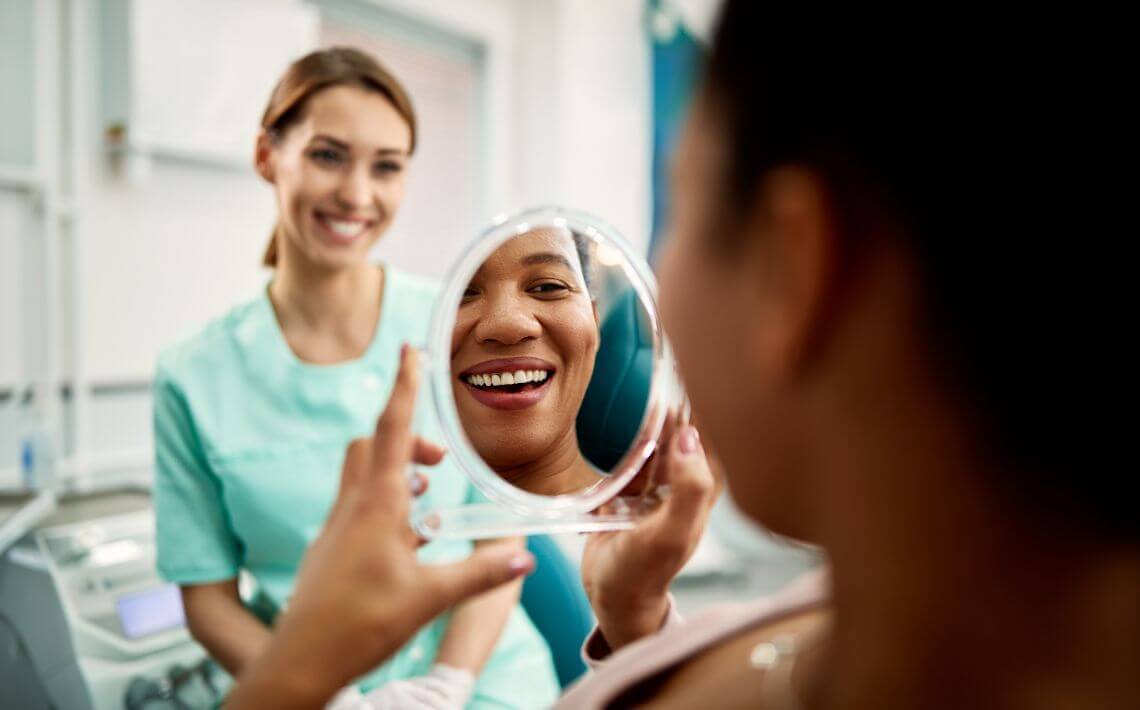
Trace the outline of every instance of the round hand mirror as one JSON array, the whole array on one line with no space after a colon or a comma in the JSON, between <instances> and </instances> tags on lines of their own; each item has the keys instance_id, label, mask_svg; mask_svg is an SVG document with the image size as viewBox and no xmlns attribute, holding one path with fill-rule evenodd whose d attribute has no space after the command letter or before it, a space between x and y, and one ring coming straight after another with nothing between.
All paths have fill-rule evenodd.
<instances>
[{"instance_id":1,"label":"round hand mirror","mask_svg":"<svg viewBox=\"0 0 1140 710\"><path fill-rule=\"evenodd\" d=\"M681 400L670 351L660 325L656 305L656 285L649 267L614 229L585 213L549 206L498 220L478 237L451 270L433 316L428 352L432 394L449 450L488 502L419 512L413 520L417 531L426 538L450 537L479 538L545 532L594 531L630 527L635 511L616 497L651 457L669 408ZM605 516L594 511L609 501Z\"/></svg>"}]
</instances>

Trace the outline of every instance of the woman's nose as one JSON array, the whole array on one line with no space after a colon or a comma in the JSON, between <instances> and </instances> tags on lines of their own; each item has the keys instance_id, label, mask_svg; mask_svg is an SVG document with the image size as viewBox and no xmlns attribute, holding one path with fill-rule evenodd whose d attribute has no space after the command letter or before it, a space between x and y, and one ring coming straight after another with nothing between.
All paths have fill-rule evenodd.
<instances>
[{"instance_id":1,"label":"woman's nose","mask_svg":"<svg viewBox=\"0 0 1140 710\"><path fill-rule=\"evenodd\" d=\"M337 187L336 197L344 206L354 208L369 207L372 202L372 180L367 171L359 168L354 168L344 175Z\"/></svg>"},{"instance_id":2,"label":"woman's nose","mask_svg":"<svg viewBox=\"0 0 1140 710\"><path fill-rule=\"evenodd\" d=\"M497 297L486 300L486 309L476 324L473 334L479 343L494 342L506 345L514 345L526 340L541 337L542 327L532 311L517 299L508 297Z\"/></svg>"}]
</instances>

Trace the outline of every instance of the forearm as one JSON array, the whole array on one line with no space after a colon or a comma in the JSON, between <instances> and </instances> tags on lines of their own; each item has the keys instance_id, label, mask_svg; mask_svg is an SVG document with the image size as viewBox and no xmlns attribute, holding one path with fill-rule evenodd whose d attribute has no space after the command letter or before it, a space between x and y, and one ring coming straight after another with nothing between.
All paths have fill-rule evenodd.
<instances>
[{"instance_id":1,"label":"forearm","mask_svg":"<svg viewBox=\"0 0 1140 710\"><path fill-rule=\"evenodd\" d=\"M660 594L645 595L635 600L627 599L604 599L592 600L599 630L611 650L615 651L627 645L657 632L665 625L672 607L667 591Z\"/></svg>"},{"instance_id":2,"label":"forearm","mask_svg":"<svg viewBox=\"0 0 1140 710\"><path fill-rule=\"evenodd\" d=\"M269 707L287 710L294 708L320 708L330 701L341 687L340 679L321 673L321 668L312 668L305 658L298 655L295 650L306 648L306 644L291 643L287 640L268 645L263 654L248 664L246 671L224 701L222 706L228 709L248 709L252 710Z\"/></svg>"},{"instance_id":3,"label":"forearm","mask_svg":"<svg viewBox=\"0 0 1140 710\"><path fill-rule=\"evenodd\" d=\"M503 586L467 601L455 607L435 660L439 663L466 670L477 676L490 658L514 607L518 603L522 584L521 580ZM475 544L480 545L509 545L521 549L526 545L522 537Z\"/></svg>"},{"instance_id":4,"label":"forearm","mask_svg":"<svg viewBox=\"0 0 1140 710\"><path fill-rule=\"evenodd\" d=\"M209 653L231 676L238 677L263 653L268 646L272 635L270 630L251 614L239 609L229 622L216 628L205 634L194 636Z\"/></svg>"},{"instance_id":5,"label":"forearm","mask_svg":"<svg viewBox=\"0 0 1140 710\"><path fill-rule=\"evenodd\" d=\"M233 677L238 677L262 654L269 645L272 633L262 622L235 600L218 600L202 608L197 608L188 614L188 624L195 640Z\"/></svg>"}]
</instances>

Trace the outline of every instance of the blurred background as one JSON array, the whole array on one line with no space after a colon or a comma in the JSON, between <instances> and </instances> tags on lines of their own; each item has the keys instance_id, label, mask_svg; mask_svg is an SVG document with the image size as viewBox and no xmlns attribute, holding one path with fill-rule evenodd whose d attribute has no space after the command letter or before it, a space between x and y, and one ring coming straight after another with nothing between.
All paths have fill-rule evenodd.
<instances>
[{"instance_id":1,"label":"blurred background","mask_svg":"<svg viewBox=\"0 0 1140 710\"><path fill-rule=\"evenodd\" d=\"M374 53L408 86L422 124L406 202L375 255L410 271L440 277L471 238L499 212L554 202L598 214L619 229L649 259L660 243L668 202L664 177L676 130L683 118L718 3L711 0L0 0L0 491L0 552L53 507L47 497L79 496L109 489L146 491L151 477L151 380L157 353L263 287L269 275L259 261L275 215L272 194L250 165L259 118L274 83L289 62L313 48L350 44ZM722 502L708 538L677 589L686 612L720 599L742 598L774 587L814 562L813 556L778 546L743 522Z\"/></svg>"}]
</instances>

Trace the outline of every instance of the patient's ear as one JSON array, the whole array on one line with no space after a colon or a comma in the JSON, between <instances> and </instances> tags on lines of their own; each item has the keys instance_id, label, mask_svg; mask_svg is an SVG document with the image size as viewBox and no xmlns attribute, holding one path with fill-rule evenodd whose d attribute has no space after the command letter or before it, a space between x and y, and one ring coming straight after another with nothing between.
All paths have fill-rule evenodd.
<instances>
[{"instance_id":1,"label":"patient's ear","mask_svg":"<svg viewBox=\"0 0 1140 710\"><path fill-rule=\"evenodd\" d=\"M258 132L255 147L254 166L258 174L267 182L271 184L275 184L276 160L276 143L264 129Z\"/></svg>"},{"instance_id":2,"label":"patient's ear","mask_svg":"<svg viewBox=\"0 0 1140 710\"><path fill-rule=\"evenodd\" d=\"M794 377L811 363L817 346L830 326L828 306L834 288L840 247L823 183L809 168L790 166L774 170L759 184L748 228L751 233L746 258L753 262L755 307L759 310L756 342L757 354L776 375Z\"/></svg>"}]
</instances>

